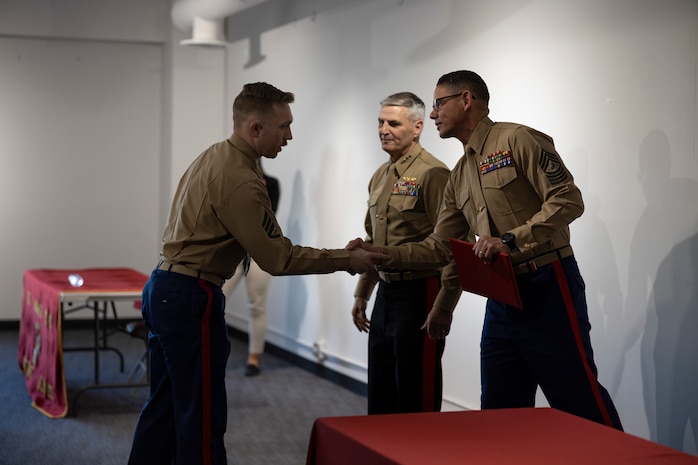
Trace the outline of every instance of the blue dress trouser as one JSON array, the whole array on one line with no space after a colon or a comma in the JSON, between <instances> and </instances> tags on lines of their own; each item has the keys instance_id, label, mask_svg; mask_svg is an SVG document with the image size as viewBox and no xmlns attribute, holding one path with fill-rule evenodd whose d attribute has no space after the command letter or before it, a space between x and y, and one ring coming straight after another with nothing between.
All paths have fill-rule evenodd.
<instances>
[{"instance_id":1,"label":"blue dress trouser","mask_svg":"<svg viewBox=\"0 0 698 465\"><path fill-rule=\"evenodd\" d=\"M150 395L142 409L135 431L129 465L203 465L227 463L224 442L227 420L227 403L224 376L230 348L224 315L225 299L220 288L206 281L163 270L155 270L144 288L142 309L145 322L149 330L150 374Z\"/></svg>"},{"instance_id":2,"label":"blue dress trouser","mask_svg":"<svg viewBox=\"0 0 698 465\"><path fill-rule=\"evenodd\" d=\"M482 388L481 405L482 409L501 408L534 407L536 390L539 385L551 407L622 430L620 419L608 392L598 381L590 338L591 326L588 317L584 283L573 255L518 277L517 282L523 305L522 310L488 299L481 341L481 378Z\"/></svg>"}]
</instances>

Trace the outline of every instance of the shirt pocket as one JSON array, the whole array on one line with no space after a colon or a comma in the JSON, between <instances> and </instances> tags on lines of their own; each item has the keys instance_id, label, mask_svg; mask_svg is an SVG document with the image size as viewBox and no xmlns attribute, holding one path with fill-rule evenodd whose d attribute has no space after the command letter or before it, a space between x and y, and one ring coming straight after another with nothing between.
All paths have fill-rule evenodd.
<instances>
[{"instance_id":1,"label":"shirt pocket","mask_svg":"<svg viewBox=\"0 0 698 465\"><path fill-rule=\"evenodd\" d=\"M379 193L371 193L367 202L369 208L374 207L375 207L378 201L379 197Z\"/></svg>"},{"instance_id":2,"label":"shirt pocket","mask_svg":"<svg viewBox=\"0 0 698 465\"><path fill-rule=\"evenodd\" d=\"M470 189L466 187L455 194L455 198L456 206L460 210L465 214L466 218L471 218L468 214L473 212L472 201L471 196Z\"/></svg>"},{"instance_id":3,"label":"shirt pocket","mask_svg":"<svg viewBox=\"0 0 698 465\"><path fill-rule=\"evenodd\" d=\"M373 193L369 195L369 198L367 202L368 209L371 216L371 217L375 217L376 213L379 196L379 193Z\"/></svg>"},{"instance_id":4,"label":"shirt pocket","mask_svg":"<svg viewBox=\"0 0 698 465\"><path fill-rule=\"evenodd\" d=\"M489 212L494 215L507 215L521 211L525 209L533 198L538 197L530 187L530 183L520 178L515 166L507 166L495 170L485 174L481 175L481 184Z\"/></svg>"},{"instance_id":5,"label":"shirt pocket","mask_svg":"<svg viewBox=\"0 0 698 465\"><path fill-rule=\"evenodd\" d=\"M402 212L408 212L416 209L420 198L419 196L413 196L401 195L401 199L399 199L396 203L394 199L391 203L397 209Z\"/></svg>"}]
</instances>

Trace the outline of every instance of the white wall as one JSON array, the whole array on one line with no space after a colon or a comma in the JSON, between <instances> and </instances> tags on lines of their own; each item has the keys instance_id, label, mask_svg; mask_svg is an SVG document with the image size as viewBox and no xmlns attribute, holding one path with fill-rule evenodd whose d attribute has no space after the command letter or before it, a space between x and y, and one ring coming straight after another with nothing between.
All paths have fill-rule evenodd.
<instances>
[{"instance_id":1,"label":"white wall","mask_svg":"<svg viewBox=\"0 0 698 465\"><path fill-rule=\"evenodd\" d=\"M696 81L698 10L695 0L558 2L552 1L363 1L324 9L319 2L294 2L284 9L279 2L269 2L228 18L227 101L231 101L244 83L262 79L296 93L294 139L276 160L264 164L267 171L281 178L282 192L279 217L287 235L297 243L336 248L362 232L368 177L386 156L379 148L375 123L381 98L392 92L411 89L429 102L438 76L456 69L475 69L488 82L492 96L491 116L494 120L523 122L550 134L583 191L588 210L572 227L573 245L587 284L592 333L601 379L613 395L628 432L695 453L698 430L698 378L695 361L698 306L695 275L698 262L698 161L696 157ZM309 356L312 343L323 343L331 356L328 365L365 380L366 337L351 326L350 313L355 278L342 274L275 278L269 303L271 340ZM445 356L445 398L468 409L479 407L479 339L484 303L480 297L464 295L457 309ZM442 141L428 122L421 142L452 167L463 150L456 141ZM228 309L245 320L244 292L238 288Z\"/></svg>"},{"instance_id":2,"label":"white wall","mask_svg":"<svg viewBox=\"0 0 698 465\"><path fill-rule=\"evenodd\" d=\"M169 29L169 3L164 0L150 2L133 15L138 2L63 2L3 1L0 5L0 171L0 210L4 216L0 236L4 247L4 265L0 270L1 319L19 319L23 270L31 268L69 268L127 266L149 274L159 247L160 173L163 103L163 43ZM130 317L138 317L132 305L120 305L119 311Z\"/></svg>"},{"instance_id":3,"label":"white wall","mask_svg":"<svg viewBox=\"0 0 698 465\"><path fill-rule=\"evenodd\" d=\"M698 378L696 369L698 229L698 164L696 157L698 32L697 0L630 0L558 2L551 0L466 1L370 0L271 0L227 18L229 46L225 49L193 49L175 45L190 32L177 30L165 32L161 144L166 155L156 165L162 203L137 209L143 218L158 217L158 227L149 226L141 238L139 256L127 261L148 268L174 185L192 159L210 144L230 135L232 100L244 83L263 80L295 93L293 141L264 169L281 180L280 224L297 244L340 248L350 239L362 235L367 180L385 156L378 145L375 122L380 98L398 90L412 90L429 103L437 77L458 68L478 71L490 85L492 119L525 123L550 134L585 195L587 212L572 225L572 244L586 280L593 340L601 379L613 395L627 431L695 454L698 430ZM364 381L367 337L352 327L349 315L356 278L340 273L334 275L274 278L269 304L269 341L312 360L312 344L319 343L329 354L328 366ZM465 408L479 407L479 340L484 300L473 295L462 295L445 355L445 399ZM4 279L2 317L18 318L19 275L26 266L60 266L76 255L70 247L48 264L19 233L2 233L3 242L21 245L24 258L4 267L15 269ZM421 142L452 167L462 152L456 140L441 140L428 122ZM228 307L235 325L245 329L244 291L241 286L231 298ZM124 11L160 11L161 1L125 3ZM0 37L7 33L10 24L6 0L0 6ZM10 160L4 144L20 143L12 131L0 138L0 158ZM110 266L119 255L96 256ZM129 35L118 27L109 26L110 35ZM161 23L170 20L167 11L158 19ZM9 2L21 11L23 1ZM0 93L6 81L0 73ZM3 212L9 211L5 192ZM118 238L105 232L105 241ZM0 189L9 189L5 178ZM16 214L10 220L25 221Z\"/></svg>"}]
</instances>

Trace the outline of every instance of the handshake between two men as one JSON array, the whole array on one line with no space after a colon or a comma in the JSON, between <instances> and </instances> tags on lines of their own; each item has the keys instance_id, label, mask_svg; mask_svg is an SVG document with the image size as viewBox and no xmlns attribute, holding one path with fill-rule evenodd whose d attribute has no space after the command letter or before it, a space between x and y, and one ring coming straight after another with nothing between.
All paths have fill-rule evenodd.
<instances>
[{"instance_id":1,"label":"handshake between two men","mask_svg":"<svg viewBox=\"0 0 698 465\"><path fill-rule=\"evenodd\" d=\"M349 251L350 261L350 267L347 271L351 274L363 273L375 269L389 260L390 256L382 253L379 249L364 242L360 237L351 241L346 245L345 249Z\"/></svg>"},{"instance_id":2,"label":"handshake between two men","mask_svg":"<svg viewBox=\"0 0 698 465\"><path fill-rule=\"evenodd\" d=\"M372 270L375 272L377 268L383 265L390 260L390 256L382 253L381 249L368 244L360 238L351 241L346 245L345 249L349 251L351 259L351 268L349 271L351 274L362 273ZM420 329L426 331L430 338L435 339L443 339L449 334L453 316L451 311L444 310L438 307L433 307L427 316L426 320ZM370 325L370 321L366 316L366 301L360 306L355 305L352 314L355 326L362 332L368 332Z\"/></svg>"}]
</instances>

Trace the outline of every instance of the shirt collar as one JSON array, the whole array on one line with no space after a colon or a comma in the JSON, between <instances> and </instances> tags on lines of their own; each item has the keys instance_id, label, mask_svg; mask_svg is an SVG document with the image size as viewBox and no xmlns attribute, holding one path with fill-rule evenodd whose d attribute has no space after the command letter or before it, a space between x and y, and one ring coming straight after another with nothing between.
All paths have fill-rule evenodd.
<instances>
[{"instance_id":1,"label":"shirt collar","mask_svg":"<svg viewBox=\"0 0 698 465\"><path fill-rule=\"evenodd\" d=\"M249 161L252 165L259 176L263 178L263 175L259 161L260 157L248 142L238 135L233 133L229 138L228 141L232 146L243 154Z\"/></svg>"},{"instance_id":2,"label":"shirt collar","mask_svg":"<svg viewBox=\"0 0 698 465\"><path fill-rule=\"evenodd\" d=\"M418 141L409 151L393 164L394 165L399 177L402 177L407 170L415 160L419 158L423 149L420 143Z\"/></svg>"},{"instance_id":3,"label":"shirt collar","mask_svg":"<svg viewBox=\"0 0 698 465\"><path fill-rule=\"evenodd\" d=\"M469 155L481 154L488 135L494 125L493 121L489 117L485 116L478 124L472 134L468 141L464 146L464 152Z\"/></svg>"}]
</instances>

